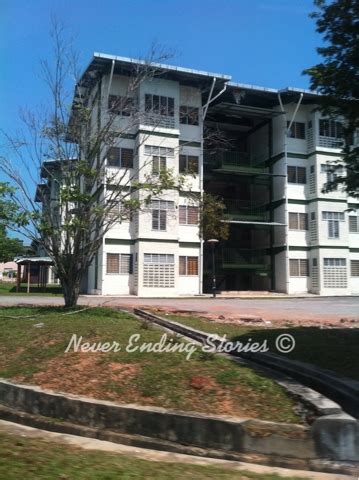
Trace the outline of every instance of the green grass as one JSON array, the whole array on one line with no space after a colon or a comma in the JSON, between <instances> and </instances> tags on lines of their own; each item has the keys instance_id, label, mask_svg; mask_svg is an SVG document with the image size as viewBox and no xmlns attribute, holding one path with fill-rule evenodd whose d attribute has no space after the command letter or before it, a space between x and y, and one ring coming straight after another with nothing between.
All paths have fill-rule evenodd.
<instances>
[{"instance_id":1,"label":"green grass","mask_svg":"<svg viewBox=\"0 0 359 480\"><path fill-rule=\"evenodd\" d=\"M54 296L62 296L62 290L61 286L57 285L49 285L45 288L41 288L36 285L30 285L30 291L29 295ZM13 282L0 282L0 295L22 295L27 294L27 284L21 284L19 292L16 292L16 282L12 283Z\"/></svg>"},{"instance_id":2,"label":"green grass","mask_svg":"<svg viewBox=\"0 0 359 480\"><path fill-rule=\"evenodd\" d=\"M279 480L283 478L276 474L261 474L213 466L199 466L183 463L173 463L150 461L114 453L92 450L90 451L40 439L31 439L0 433L0 477L9 480L16 480L23 478L30 480L52 479L67 480L86 480L90 479L103 480L120 479L127 480L144 479L151 480L184 479L203 480L210 479L227 480L238 479L247 480L251 479L266 480ZM285 477L285 478L295 480L299 477Z\"/></svg>"},{"instance_id":3,"label":"green grass","mask_svg":"<svg viewBox=\"0 0 359 480\"><path fill-rule=\"evenodd\" d=\"M289 358L306 362L327 369L331 370L339 375L359 380L359 363L358 358L359 328L351 328L322 329L315 327L267 328L219 323L202 318L187 316L166 315L166 317L200 330L221 335L226 335L228 339L234 341L238 340L244 343L250 338L254 341L261 342L267 338L270 352L280 354L275 345L275 338L284 333L290 333L294 338L296 343L294 351L284 355Z\"/></svg>"},{"instance_id":4,"label":"green grass","mask_svg":"<svg viewBox=\"0 0 359 480\"><path fill-rule=\"evenodd\" d=\"M35 307L0 308L0 376L57 390L127 403L136 403L188 411L198 411L204 413L251 417L283 422L299 422L294 402L281 387L271 380L225 358L213 355L203 355L199 348L188 361L185 353L166 353L126 352L130 336L138 332L141 336L141 342L157 343L164 334L163 330L149 328L131 315L104 308L90 309L66 316L65 308ZM83 337L83 342L118 342L122 349L118 352L99 353L64 353L73 333ZM179 342L178 338L172 337L166 341Z\"/></svg>"}]
</instances>

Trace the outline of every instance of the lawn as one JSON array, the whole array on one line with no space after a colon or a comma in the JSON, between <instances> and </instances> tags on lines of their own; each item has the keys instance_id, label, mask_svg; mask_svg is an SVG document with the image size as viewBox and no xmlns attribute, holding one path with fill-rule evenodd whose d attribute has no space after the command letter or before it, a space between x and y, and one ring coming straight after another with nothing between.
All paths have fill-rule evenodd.
<instances>
[{"instance_id":1,"label":"lawn","mask_svg":"<svg viewBox=\"0 0 359 480\"><path fill-rule=\"evenodd\" d=\"M171 463L150 461L114 453L92 450L83 450L78 448L44 440L26 438L0 433L0 477L9 480L17 480L24 477L28 480L66 479L86 480L90 479L103 480L128 479L167 480L168 478L201 480L212 479L230 480L235 479L279 480L284 478L275 474L261 474L214 466L199 466L183 463ZM288 480L294 480L299 477L284 477Z\"/></svg>"},{"instance_id":2,"label":"lawn","mask_svg":"<svg viewBox=\"0 0 359 480\"><path fill-rule=\"evenodd\" d=\"M62 289L60 285L49 285L45 288L41 288L36 285L30 285L30 295L53 296L62 296ZM0 282L0 295L20 295L27 294L27 284L21 283L19 292L16 292L16 282L12 283L13 282Z\"/></svg>"},{"instance_id":3,"label":"lawn","mask_svg":"<svg viewBox=\"0 0 359 480\"><path fill-rule=\"evenodd\" d=\"M130 352L126 351L130 336L138 332L141 336L141 342L158 342L164 334L163 330L152 327L128 314L104 308L87 309L68 315L63 308L35 307L9 307L0 309L0 376L29 384L34 384L55 390L120 402L159 406L178 410L195 411L212 414L223 414L241 417L251 417L283 422L301 422L296 413L296 404L281 387L271 380L231 361L226 358L202 353L199 348L187 361L185 352L170 353ZM83 337L82 342L118 342L122 350L117 352L64 352L73 334ZM169 336L166 345L172 345L181 341L177 337ZM182 342L182 346L189 345Z\"/></svg>"},{"instance_id":4,"label":"lawn","mask_svg":"<svg viewBox=\"0 0 359 480\"><path fill-rule=\"evenodd\" d=\"M183 315L179 316L168 314L165 318L171 319L203 331L220 335L225 335L232 341L238 340L244 343L250 338L254 341L261 342L267 338L270 352L280 354L275 347L275 338L284 333L289 333L294 337L296 344L293 351L285 355L289 358L306 362L334 371L339 375L359 380L359 362L358 358L359 328L339 328L323 329L316 327L264 328L258 326L245 326L211 321L207 319ZM159 312L160 317L164 313Z\"/></svg>"}]
</instances>

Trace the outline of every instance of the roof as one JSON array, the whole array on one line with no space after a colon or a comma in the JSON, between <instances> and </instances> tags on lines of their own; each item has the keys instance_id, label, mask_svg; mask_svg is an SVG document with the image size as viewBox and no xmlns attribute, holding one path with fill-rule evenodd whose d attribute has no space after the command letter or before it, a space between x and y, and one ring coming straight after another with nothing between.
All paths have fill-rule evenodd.
<instances>
[{"instance_id":1,"label":"roof","mask_svg":"<svg viewBox=\"0 0 359 480\"><path fill-rule=\"evenodd\" d=\"M17 257L13 260L19 265L29 264L48 265L53 265L53 260L49 257L44 257Z\"/></svg>"}]
</instances>

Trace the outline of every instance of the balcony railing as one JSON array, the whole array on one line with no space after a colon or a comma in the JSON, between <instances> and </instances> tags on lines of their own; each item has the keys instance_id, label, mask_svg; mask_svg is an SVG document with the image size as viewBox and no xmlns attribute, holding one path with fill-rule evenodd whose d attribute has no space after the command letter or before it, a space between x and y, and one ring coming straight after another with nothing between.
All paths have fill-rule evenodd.
<instances>
[{"instance_id":1,"label":"balcony railing","mask_svg":"<svg viewBox=\"0 0 359 480\"><path fill-rule=\"evenodd\" d=\"M157 114L149 112L145 112L141 117L140 121L145 125L156 127L168 128L171 129L178 128L176 121L175 116L170 116Z\"/></svg>"},{"instance_id":2,"label":"balcony railing","mask_svg":"<svg viewBox=\"0 0 359 480\"><path fill-rule=\"evenodd\" d=\"M319 138L319 142L318 142L320 147L331 148L342 148L344 144L344 139L340 138L325 136L320 135Z\"/></svg>"},{"instance_id":3,"label":"balcony railing","mask_svg":"<svg viewBox=\"0 0 359 480\"><path fill-rule=\"evenodd\" d=\"M233 199L223 199L226 206L224 213L225 219L240 220L245 220L250 219L260 221L265 221L267 217L267 213L265 205L249 201Z\"/></svg>"},{"instance_id":4,"label":"balcony railing","mask_svg":"<svg viewBox=\"0 0 359 480\"><path fill-rule=\"evenodd\" d=\"M265 155L255 156L252 155L247 152L231 151L217 151L217 152L210 154L205 155L205 163L214 169L229 171L264 171L264 163L266 158Z\"/></svg>"},{"instance_id":5,"label":"balcony railing","mask_svg":"<svg viewBox=\"0 0 359 480\"><path fill-rule=\"evenodd\" d=\"M237 249L235 248L226 248L221 251L221 256L220 256L222 267L227 269L231 268L236 269L248 269L265 270L269 270L270 266L266 261L265 251L263 250Z\"/></svg>"}]
</instances>

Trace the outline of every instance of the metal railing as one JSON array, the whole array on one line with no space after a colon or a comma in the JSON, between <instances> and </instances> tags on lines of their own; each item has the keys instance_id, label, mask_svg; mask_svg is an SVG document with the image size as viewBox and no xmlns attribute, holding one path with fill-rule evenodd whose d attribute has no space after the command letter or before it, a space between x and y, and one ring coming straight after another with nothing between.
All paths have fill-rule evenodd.
<instances>
[{"instance_id":1,"label":"metal railing","mask_svg":"<svg viewBox=\"0 0 359 480\"><path fill-rule=\"evenodd\" d=\"M266 208L264 204L259 204L252 201L241 200L235 199L224 199L224 201L226 208L223 215L227 218L251 218L255 218L259 220L263 220L266 218L267 214Z\"/></svg>"},{"instance_id":2,"label":"metal railing","mask_svg":"<svg viewBox=\"0 0 359 480\"><path fill-rule=\"evenodd\" d=\"M319 146L327 148L342 148L344 144L344 139L340 138L325 136L320 135L318 140Z\"/></svg>"},{"instance_id":3,"label":"metal railing","mask_svg":"<svg viewBox=\"0 0 359 480\"><path fill-rule=\"evenodd\" d=\"M178 128L177 122L176 121L175 116L170 116L157 114L149 112L146 112L141 116L140 123L142 123L149 126L156 127L169 128L171 129Z\"/></svg>"},{"instance_id":4,"label":"metal railing","mask_svg":"<svg viewBox=\"0 0 359 480\"><path fill-rule=\"evenodd\" d=\"M247 152L231 151L218 151L210 154L205 154L205 163L209 164L213 168L218 168L234 170L237 169L250 169L254 168L263 170L265 167L264 163L266 159L266 155L258 155L254 156Z\"/></svg>"},{"instance_id":5,"label":"metal railing","mask_svg":"<svg viewBox=\"0 0 359 480\"><path fill-rule=\"evenodd\" d=\"M265 251L262 249L255 250L245 249L228 248L224 248L221 252L221 256L220 256L223 267L234 267L238 268L253 267L259 267L262 269L269 269L269 266L266 262L266 258Z\"/></svg>"}]
</instances>

